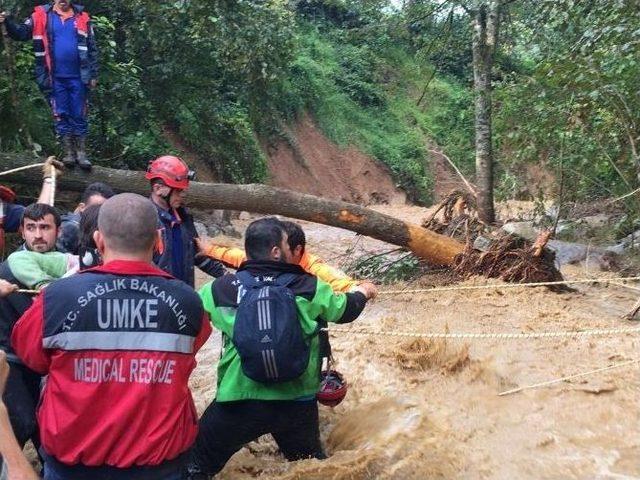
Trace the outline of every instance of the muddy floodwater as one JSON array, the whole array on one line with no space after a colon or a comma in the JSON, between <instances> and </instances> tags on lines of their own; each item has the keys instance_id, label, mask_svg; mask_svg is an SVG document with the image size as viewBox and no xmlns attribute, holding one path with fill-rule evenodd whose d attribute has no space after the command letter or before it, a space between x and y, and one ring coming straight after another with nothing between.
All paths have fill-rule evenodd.
<instances>
[{"instance_id":1,"label":"muddy floodwater","mask_svg":"<svg viewBox=\"0 0 640 480\"><path fill-rule=\"evenodd\" d=\"M497 396L503 391L640 358L638 333L601 337L526 339L495 339L431 340L388 335L389 332L536 332L631 327L640 325L620 318L631 308L640 292L616 285L580 284L573 293L557 294L542 288L468 290L411 294L381 294L353 325L379 334L335 333L331 338L338 369L346 376L351 387L346 400L335 409L321 407L321 436L330 459L324 461L308 460L288 463L279 455L271 437L264 437L236 453L217 479L419 479L432 478L465 479L640 479L640 370L636 364L506 396ZM301 221L307 233L310 250L339 266L347 256L390 249L380 242L358 238L350 232ZM199 355L199 363L191 382L200 413L215 395L215 371L220 352L220 337L215 333ZM427 214L422 208L395 206L378 208L387 213L418 222ZM416 283L382 286L382 291L438 286L443 278L427 275ZM580 266L562 268L566 279L606 275ZM483 285L489 282L479 277L458 285ZM246 219L235 226L242 232L247 223Z\"/></svg>"}]
</instances>

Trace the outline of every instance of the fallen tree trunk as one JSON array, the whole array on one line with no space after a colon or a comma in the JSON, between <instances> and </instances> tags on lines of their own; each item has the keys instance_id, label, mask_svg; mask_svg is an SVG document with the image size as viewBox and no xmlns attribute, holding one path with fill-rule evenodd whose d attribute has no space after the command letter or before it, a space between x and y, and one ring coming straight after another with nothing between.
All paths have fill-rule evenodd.
<instances>
[{"instance_id":1,"label":"fallen tree trunk","mask_svg":"<svg viewBox=\"0 0 640 480\"><path fill-rule=\"evenodd\" d=\"M465 245L448 237L437 234L418 225L403 221L361 206L340 201L326 199L260 184L239 185L192 182L189 189L188 204L196 208L236 210L267 214L276 214L342 228L406 248L434 265L450 265L456 255L463 252ZM58 180L58 188L63 190L82 191L88 184L98 181L107 183L117 191L135 192L146 196L149 192L149 186L142 172L119 170L95 166L90 174L78 169L67 171ZM25 184L40 185L41 179L38 171L28 170L0 177L0 181ZM0 163L2 171L35 163L32 156L0 153Z\"/></svg>"}]
</instances>

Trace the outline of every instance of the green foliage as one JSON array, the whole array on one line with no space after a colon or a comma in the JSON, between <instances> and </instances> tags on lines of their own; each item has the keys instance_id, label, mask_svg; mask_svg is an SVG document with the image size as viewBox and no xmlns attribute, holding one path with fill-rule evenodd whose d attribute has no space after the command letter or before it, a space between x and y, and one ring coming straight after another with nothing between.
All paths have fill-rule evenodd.
<instances>
[{"instance_id":1,"label":"green foliage","mask_svg":"<svg viewBox=\"0 0 640 480\"><path fill-rule=\"evenodd\" d=\"M284 0L256 1L227 1L157 2L145 0L102 2L86 0L85 5L92 15L100 50L101 71L99 85L91 100L91 145L94 155L117 167L143 168L151 158L165 151L176 150L163 132L167 128L180 133L181 141L207 161L223 180L242 182L263 180L266 173L266 161L256 138L256 131L273 116L272 105L277 103L294 48L293 14ZM45 145L48 153L56 150L50 124L50 115L30 76L33 60L30 45L20 47L17 82L21 99L20 112L36 141ZM17 121L15 114L3 116L2 149L19 149L25 144L17 140ZM13 113L8 93L11 85L3 75L0 79L0 111ZM20 18L28 15L32 2L17 1L15 6Z\"/></svg>"},{"instance_id":2,"label":"green foliage","mask_svg":"<svg viewBox=\"0 0 640 480\"><path fill-rule=\"evenodd\" d=\"M441 73L461 81L468 81L472 76L472 60L470 23L464 14L456 14L456 4L449 4L435 5L430 2L412 2L404 13L406 25L406 41L419 57L429 62Z\"/></svg>"},{"instance_id":3,"label":"green foliage","mask_svg":"<svg viewBox=\"0 0 640 480\"><path fill-rule=\"evenodd\" d=\"M297 12L307 19L316 23L324 21L340 27L346 27L356 25L360 23L360 19L357 11L351 7L345 0L298 0L295 4Z\"/></svg>"},{"instance_id":4,"label":"green foliage","mask_svg":"<svg viewBox=\"0 0 640 480\"><path fill-rule=\"evenodd\" d=\"M153 111L145 112L147 118L156 118L159 126L169 126L180 133L181 140L206 161L222 180L239 182L262 181L266 172L266 162L256 139L255 130L260 125L262 106L272 102L292 52L293 35L291 14L283 1L275 0L263 2L241 0L237 1L160 3L148 1L118 2L112 13L120 19L122 32L118 47L125 52L127 58L136 58L147 80L140 86Z\"/></svg>"},{"instance_id":5,"label":"green foliage","mask_svg":"<svg viewBox=\"0 0 640 480\"><path fill-rule=\"evenodd\" d=\"M291 68L291 96L305 100L299 106L312 112L320 127L333 141L342 146L355 145L384 163L390 168L398 182L416 202L427 202L430 197L430 178L425 172L426 151L423 137L418 129L406 122L398 98L407 95L406 86L400 85L401 78L388 74L399 67L392 55L382 57L381 52L374 53L365 45L356 45L334 40L330 32L322 34L308 25L300 35L300 50ZM359 61L355 63L344 60L357 57ZM395 94L391 87L397 87L401 90ZM388 78L387 85L379 79ZM401 60L410 61L405 55Z\"/></svg>"},{"instance_id":6,"label":"green foliage","mask_svg":"<svg viewBox=\"0 0 640 480\"><path fill-rule=\"evenodd\" d=\"M436 79L431 84L423 104L420 108L420 122L423 127L425 135L443 150L465 174L472 175L474 171L475 156L474 151L474 136L473 125L474 119L473 96L470 90L453 79L446 80Z\"/></svg>"},{"instance_id":7,"label":"green foliage","mask_svg":"<svg viewBox=\"0 0 640 480\"><path fill-rule=\"evenodd\" d=\"M633 189L640 159L637 146L640 141L640 92L637 87L640 70L640 14L634 1L603 2L577 2L572 0L544 1L518 12L520 16L514 26L517 48L515 52L528 67L524 74L505 77L495 92L499 108L495 120L499 150L506 153L501 159L506 171L516 176L522 164L542 162L557 175L562 169L566 184L572 186L564 191L568 200L616 195Z\"/></svg>"},{"instance_id":8,"label":"green foliage","mask_svg":"<svg viewBox=\"0 0 640 480\"><path fill-rule=\"evenodd\" d=\"M405 83L397 72L414 61L391 39L389 21L392 16L382 8L385 2L336 1L293 2L295 9L285 0L158 2L143 0L104 2L86 0L85 5L92 14L100 49L101 71L99 86L92 98L90 143L95 156L116 167L143 168L150 158L167 151L178 151L183 145L206 161L222 180L236 182L262 181L266 175L266 160L257 138L283 137L283 124L310 110L325 133L341 146L356 145L385 164L415 201L429 202L431 184L425 169L425 128L407 122L412 83ZM51 151L56 149L49 122L49 113L28 74L34 61L28 45L22 45L18 84L34 107L22 112L30 125L39 124L40 128L30 128L35 139ZM3 143L16 136L16 120L12 119L13 133L3 137ZM26 16L28 2L18 1L22 16ZM167 131L177 133L181 142L177 145ZM2 148L21 148L15 141ZM6 111L8 96L2 95Z\"/></svg>"},{"instance_id":9,"label":"green foliage","mask_svg":"<svg viewBox=\"0 0 640 480\"><path fill-rule=\"evenodd\" d=\"M140 169L145 168L149 160L169 148L162 135L160 121L155 114L152 101L145 90L143 80L143 69L126 47L117 43L117 33L115 24L108 16L94 14L93 19L95 32L99 41L101 68L98 86L91 97L90 122L94 135L90 135L91 145L96 154L95 158L108 159L104 162L115 167L124 167Z\"/></svg>"},{"instance_id":10,"label":"green foliage","mask_svg":"<svg viewBox=\"0 0 640 480\"><path fill-rule=\"evenodd\" d=\"M401 253L393 251L372 255L364 255L353 260L350 264L345 267L346 272L355 278L364 279L371 279L384 284L390 284L402 281L408 281L413 280L423 275L427 269L424 263L412 254Z\"/></svg>"},{"instance_id":11,"label":"green foliage","mask_svg":"<svg viewBox=\"0 0 640 480\"><path fill-rule=\"evenodd\" d=\"M84 1L92 15L100 48L101 70L99 86L91 98L91 147L95 157L117 167L143 168L151 157L186 147L211 166L221 180L237 182L264 181L267 163L260 142L277 138L293 143L284 126L309 111L326 135L341 146L355 145L385 164L414 201L429 202L432 186L426 145L439 147L470 177L474 170L474 123L469 16L454 2L419 0L391 4L382 0L234 0L159 2L148 0ZM563 180L565 201L623 194L637 186L640 169L640 11L634 1L586 2L572 0L545 0L538 2L513 2L503 23L502 42L496 57L494 84L494 149L497 161L497 197L538 196L537 186L528 183L527 169L536 166ZM46 153L57 152L48 107L32 80L33 55L29 44L13 44L17 80L12 84L8 75L0 75L0 149L17 150L26 148L23 123ZM33 1L5 0L5 7L23 18L31 11ZM12 105L11 92L19 96L19 118ZM0 57L0 68L5 72L7 59Z\"/></svg>"},{"instance_id":12,"label":"green foliage","mask_svg":"<svg viewBox=\"0 0 640 480\"><path fill-rule=\"evenodd\" d=\"M384 105L385 101L384 91L381 87L383 80L381 75L383 68L382 61L372 50L368 45L360 46L345 44L336 50L339 57L340 75L333 78L338 88L348 95L350 99L363 107L378 106Z\"/></svg>"},{"instance_id":13,"label":"green foliage","mask_svg":"<svg viewBox=\"0 0 640 480\"><path fill-rule=\"evenodd\" d=\"M0 56L0 69L2 73L0 77L0 149L7 151L21 151L27 143L24 133L19 130L23 126L30 132L39 132L39 136L34 136L36 141L42 146L45 151L51 151L55 144L51 122L51 115L47 103L32 80L33 74L33 55L30 45L11 43L10 47L15 71L15 82L12 82L8 73L8 65L5 55ZM14 92L18 100L19 119L13 105L12 96Z\"/></svg>"}]
</instances>

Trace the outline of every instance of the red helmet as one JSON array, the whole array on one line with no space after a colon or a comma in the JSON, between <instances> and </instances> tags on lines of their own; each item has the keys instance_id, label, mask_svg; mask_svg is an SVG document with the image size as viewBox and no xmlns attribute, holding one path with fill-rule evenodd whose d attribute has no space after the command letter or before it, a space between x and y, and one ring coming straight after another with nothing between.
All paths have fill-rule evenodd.
<instances>
[{"instance_id":1,"label":"red helmet","mask_svg":"<svg viewBox=\"0 0 640 480\"><path fill-rule=\"evenodd\" d=\"M319 390L316 395L316 399L325 406L334 407L341 403L347 393L348 386L342 375L337 370L323 370L321 374L321 381Z\"/></svg>"},{"instance_id":2,"label":"red helmet","mask_svg":"<svg viewBox=\"0 0 640 480\"><path fill-rule=\"evenodd\" d=\"M146 179L151 180L157 178L163 180L167 186L178 189L186 189L189 185L189 180L195 179L195 173L189 169L185 162L177 156L165 155L157 158L149 163L145 177Z\"/></svg>"},{"instance_id":3,"label":"red helmet","mask_svg":"<svg viewBox=\"0 0 640 480\"><path fill-rule=\"evenodd\" d=\"M11 189L2 185L0 185L0 201L3 201L8 203L12 203L16 200L16 196L15 192Z\"/></svg>"}]
</instances>

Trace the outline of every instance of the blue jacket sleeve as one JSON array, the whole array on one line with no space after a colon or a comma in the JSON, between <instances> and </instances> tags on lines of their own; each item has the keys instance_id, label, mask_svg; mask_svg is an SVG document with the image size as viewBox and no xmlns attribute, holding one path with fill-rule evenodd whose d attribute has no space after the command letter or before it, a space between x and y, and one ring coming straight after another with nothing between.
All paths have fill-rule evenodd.
<instances>
[{"instance_id":1,"label":"blue jacket sleeve","mask_svg":"<svg viewBox=\"0 0 640 480\"><path fill-rule=\"evenodd\" d=\"M14 40L21 41L26 41L32 38L33 25L33 21L30 15L22 24L16 23L11 17L7 17L4 22L6 26L7 31L10 37Z\"/></svg>"},{"instance_id":2,"label":"blue jacket sleeve","mask_svg":"<svg viewBox=\"0 0 640 480\"><path fill-rule=\"evenodd\" d=\"M204 272L213 277L216 278L223 276L226 272L224 265L220 262L209 257L198 255L196 254L194 257L194 265Z\"/></svg>"}]
</instances>

